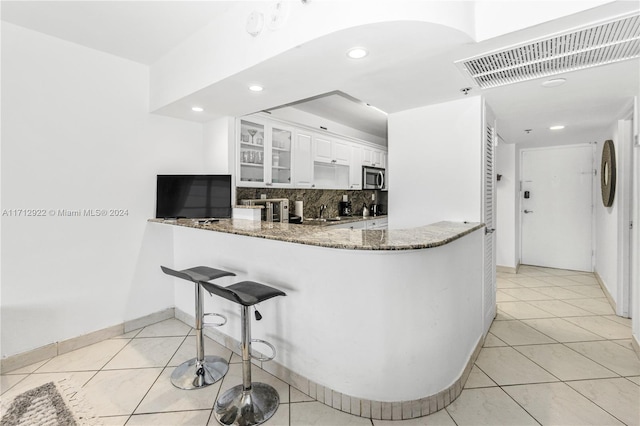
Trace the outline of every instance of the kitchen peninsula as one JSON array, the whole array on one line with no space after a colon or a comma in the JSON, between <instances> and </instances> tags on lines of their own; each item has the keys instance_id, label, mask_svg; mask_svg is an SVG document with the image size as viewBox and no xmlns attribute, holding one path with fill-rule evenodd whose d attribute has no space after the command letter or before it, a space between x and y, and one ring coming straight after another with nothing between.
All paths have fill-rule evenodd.
<instances>
[{"instance_id":1,"label":"kitchen peninsula","mask_svg":"<svg viewBox=\"0 0 640 426\"><path fill-rule=\"evenodd\" d=\"M394 419L419 417L444 408L460 394L483 340L483 311L482 270L483 224L446 222L404 230L352 230L318 226L226 219L206 225L190 220L167 221L150 219L150 228L172 225L171 240L175 268L207 265L235 272L237 276L219 280L223 286L248 278L282 289L288 295L259 308L268 321L253 321L253 336L273 342L278 351L275 361L261 364L263 368L317 400L340 410L365 417ZM221 313L230 319L226 326L206 334L234 350L241 323L235 306L221 299L206 297L204 311ZM193 323L193 288L175 283L176 317L188 323ZM255 351L263 349L257 343Z\"/></svg>"}]
</instances>

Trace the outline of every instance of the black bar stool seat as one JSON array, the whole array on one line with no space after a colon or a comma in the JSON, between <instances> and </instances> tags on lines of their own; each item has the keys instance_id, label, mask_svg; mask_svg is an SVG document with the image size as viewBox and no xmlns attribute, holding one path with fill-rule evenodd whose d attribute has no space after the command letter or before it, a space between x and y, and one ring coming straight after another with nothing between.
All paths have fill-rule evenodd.
<instances>
[{"instance_id":1,"label":"black bar stool seat","mask_svg":"<svg viewBox=\"0 0 640 426\"><path fill-rule=\"evenodd\" d=\"M208 292L244 306L251 306L277 296L287 296L284 292L269 286L259 283L251 281L244 281L225 287L210 283L201 281L200 283Z\"/></svg>"},{"instance_id":2,"label":"black bar stool seat","mask_svg":"<svg viewBox=\"0 0 640 426\"><path fill-rule=\"evenodd\" d=\"M244 281L225 287L212 283L201 281L200 285L209 292L241 305L241 342L243 382L227 391L219 397L214 406L214 415L219 422L224 425L249 426L258 425L265 422L275 414L279 405L279 394L273 387L267 384L251 381L251 329L249 307L277 296L287 296L284 292L266 285L251 281ZM257 358L262 361L267 361L275 358L275 348L267 342L256 339L252 341L266 343L273 351L272 357ZM256 310L256 320L262 319Z\"/></svg>"},{"instance_id":3,"label":"black bar stool seat","mask_svg":"<svg viewBox=\"0 0 640 426\"><path fill-rule=\"evenodd\" d=\"M198 266L178 271L162 266L162 271L166 274L195 283L195 320L196 342L196 357L184 362L175 369L171 376L172 384L181 389L191 390L208 386L220 380L228 372L228 362L219 356L205 356L203 331L204 317L208 315L221 317L224 322L217 324L206 324L210 326L219 326L226 323L226 318L220 314L204 313L203 308L202 288L200 281L208 281L227 276L235 276L234 273L205 266Z\"/></svg>"}]
</instances>

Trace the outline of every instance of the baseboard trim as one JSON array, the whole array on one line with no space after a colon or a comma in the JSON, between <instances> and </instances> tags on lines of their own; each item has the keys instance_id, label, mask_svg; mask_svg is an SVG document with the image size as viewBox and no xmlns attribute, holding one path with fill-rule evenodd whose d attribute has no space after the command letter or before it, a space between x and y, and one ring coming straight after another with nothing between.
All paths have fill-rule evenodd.
<instances>
[{"instance_id":1,"label":"baseboard trim","mask_svg":"<svg viewBox=\"0 0 640 426\"><path fill-rule=\"evenodd\" d=\"M462 372L452 385L436 394L410 401L387 402L364 399L344 394L314 382L289 369L276 361L265 362L251 361L256 365L288 384L296 388L315 400L340 411L362 417L380 420L399 420L415 418L426 416L442 409L451 404L461 393L483 345L485 338L481 335ZM229 349L239 355L239 341L214 329L204 329L204 335ZM176 308L174 317L192 327L195 322L194 317Z\"/></svg>"},{"instance_id":2,"label":"baseboard trim","mask_svg":"<svg viewBox=\"0 0 640 426\"><path fill-rule=\"evenodd\" d=\"M513 274L517 274L520 267L520 265L519 263L516 267L512 267L497 265L496 268L496 272L499 272Z\"/></svg>"},{"instance_id":3,"label":"baseboard trim","mask_svg":"<svg viewBox=\"0 0 640 426\"><path fill-rule=\"evenodd\" d=\"M175 309L172 307L139 318L123 322L124 329L124 333L127 333L167 319L175 318Z\"/></svg>"},{"instance_id":4,"label":"baseboard trim","mask_svg":"<svg viewBox=\"0 0 640 426\"><path fill-rule=\"evenodd\" d=\"M595 276L598 283L606 297L609 303L613 309L615 314L616 312L617 314L616 304L615 300L614 300L601 277L597 271L594 271L594 276Z\"/></svg>"},{"instance_id":5,"label":"baseboard trim","mask_svg":"<svg viewBox=\"0 0 640 426\"><path fill-rule=\"evenodd\" d=\"M51 343L44 346L0 359L0 373L4 374L50 358L118 336L133 330L141 328L169 318L174 318L174 308L170 308L139 318L127 321L120 324L102 329L58 342Z\"/></svg>"}]
</instances>

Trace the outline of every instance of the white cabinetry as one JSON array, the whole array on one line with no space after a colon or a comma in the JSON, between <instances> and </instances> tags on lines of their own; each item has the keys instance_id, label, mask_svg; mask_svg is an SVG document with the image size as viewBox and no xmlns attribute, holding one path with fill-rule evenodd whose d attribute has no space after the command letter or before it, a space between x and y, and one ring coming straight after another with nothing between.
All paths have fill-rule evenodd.
<instances>
[{"instance_id":1,"label":"white cabinetry","mask_svg":"<svg viewBox=\"0 0 640 426\"><path fill-rule=\"evenodd\" d=\"M262 186L291 187L292 151L292 142L293 128L269 123L263 120L251 118L238 120L237 128L238 148L238 186Z\"/></svg>"},{"instance_id":2,"label":"white cabinetry","mask_svg":"<svg viewBox=\"0 0 640 426\"><path fill-rule=\"evenodd\" d=\"M314 161L349 166L351 161L351 155L350 146L348 142L337 139L329 138L321 135L317 135L314 139Z\"/></svg>"},{"instance_id":3,"label":"white cabinetry","mask_svg":"<svg viewBox=\"0 0 640 426\"><path fill-rule=\"evenodd\" d=\"M313 157L312 134L301 130L296 131L293 153L294 157L294 170L293 168L294 183L295 187L302 188L309 188L313 187L314 176L313 161Z\"/></svg>"},{"instance_id":4,"label":"white cabinetry","mask_svg":"<svg viewBox=\"0 0 640 426\"><path fill-rule=\"evenodd\" d=\"M387 152L383 150L370 147L364 147L363 154L363 158L362 165L370 166L371 167L386 168L386 162Z\"/></svg>"},{"instance_id":5,"label":"white cabinetry","mask_svg":"<svg viewBox=\"0 0 640 426\"><path fill-rule=\"evenodd\" d=\"M316 188L321 189L362 190L362 166L386 167L386 152L368 145L362 141L321 132L301 126L292 125L257 114L239 118L236 125L237 161L237 186L246 187Z\"/></svg>"},{"instance_id":6,"label":"white cabinetry","mask_svg":"<svg viewBox=\"0 0 640 426\"><path fill-rule=\"evenodd\" d=\"M347 223L343 223L335 225L330 225L331 230L332 229L345 229L360 230L364 230L366 225L366 221L362 220L362 221L351 222Z\"/></svg>"},{"instance_id":7,"label":"white cabinetry","mask_svg":"<svg viewBox=\"0 0 640 426\"><path fill-rule=\"evenodd\" d=\"M332 229L337 229L370 230L374 230L387 229L388 225L388 217L378 218L365 219L353 222L343 223L338 224L334 225L328 225Z\"/></svg>"},{"instance_id":8,"label":"white cabinetry","mask_svg":"<svg viewBox=\"0 0 640 426\"><path fill-rule=\"evenodd\" d=\"M352 144L351 149L351 163L350 168L349 189L354 190L358 190L362 189L362 170L363 152L364 150L362 146L358 144Z\"/></svg>"},{"instance_id":9,"label":"white cabinetry","mask_svg":"<svg viewBox=\"0 0 640 426\"><path fill-rule=\"evenodd\" d=\"M387 229L388 227L388 220L385 216L385 218L380 218L370 219L366 221L366 230Z\"/></svg>"}]
</instances>

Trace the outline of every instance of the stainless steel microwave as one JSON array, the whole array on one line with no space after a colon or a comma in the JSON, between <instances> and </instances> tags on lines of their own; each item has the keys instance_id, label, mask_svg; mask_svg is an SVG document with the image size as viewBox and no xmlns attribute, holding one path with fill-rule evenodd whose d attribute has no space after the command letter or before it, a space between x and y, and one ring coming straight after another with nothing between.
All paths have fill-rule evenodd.
<instances>
[{"instance_id":1,"label":"stainless steel microwave","mask_svg":"<svg viewBox=\"0 0 640 426\"><path fill-rule=\"evenodd\" d=\"M386 184L385 177L385 169L365 166L363 166L362 171L363 178L362 179L362 189L384 189Z\"/></svg>"},{"instance_id":2,"label":"stainless steel microwave","mask_svg":"<svg viewBox=\"0 0 640 426\"><path fill-rule=\"evenodd\" d=\"M289 222L289 199L248 199L246 200L241 200L241 205L264 206L261 212L262 220L268 222Z\"/></svg>"}]
</instances>

